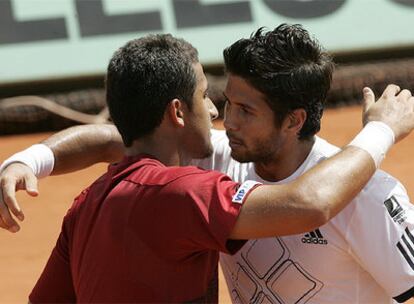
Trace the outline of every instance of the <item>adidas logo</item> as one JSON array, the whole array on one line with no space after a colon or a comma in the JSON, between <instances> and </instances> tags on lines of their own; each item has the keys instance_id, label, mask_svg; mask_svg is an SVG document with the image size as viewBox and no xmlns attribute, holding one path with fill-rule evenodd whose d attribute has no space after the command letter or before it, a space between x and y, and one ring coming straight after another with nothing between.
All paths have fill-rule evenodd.
<instances>
[{"instance_id":1,"label":"adidas logo","mask_svg":"<svg viewBox=\"0 0 414 304\"><path fill-rule=\"evenodd\" d=\"M302 243L316 244L323 245L327 245L328 243L328 242L322 235L319 229L317 229L308 233L301 239Z\"/></svg>"}]
</instances>

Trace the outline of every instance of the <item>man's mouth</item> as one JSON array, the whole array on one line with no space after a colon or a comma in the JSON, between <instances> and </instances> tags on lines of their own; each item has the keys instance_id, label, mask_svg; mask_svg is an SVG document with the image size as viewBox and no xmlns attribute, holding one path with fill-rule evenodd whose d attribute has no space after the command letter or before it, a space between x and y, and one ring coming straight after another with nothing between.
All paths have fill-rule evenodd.
<instances>
[{"instance_id":1,"label":"man's mouth","mask_svg":"<svg viewBox=\"0 0 414 304\"><path fill-rule=\"evenodd\" d=\"M235 137L228 134L227 134L229 141L230 148L231 147L237 147L243 145L243 141Z\"/></svg>"}]
</instances>

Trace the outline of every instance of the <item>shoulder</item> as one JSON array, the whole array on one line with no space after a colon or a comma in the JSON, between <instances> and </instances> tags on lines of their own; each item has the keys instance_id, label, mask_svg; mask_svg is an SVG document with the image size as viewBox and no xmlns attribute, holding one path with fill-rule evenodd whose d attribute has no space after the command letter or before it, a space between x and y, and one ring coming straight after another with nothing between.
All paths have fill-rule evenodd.
<instances>
[{"instance_id":1,"label":"shoulder","mask_svg":"<svg viewBox=\"0 0 414 304\"><path fill-rule=\"evenodd\" d=\"M216 171L206 170L193 166L188 166L180 167L153 167L143 171L139 170L130 175L126 180L141 185L149 185L147 186L155 185L164 186L171 184L177 186L181 184L188 185L196 184L202 182L224 179L230 179L223 174Z\"/></svg>"},{"instance_id":2,"label":"shoulder","mask_svg":"<svg viewBox=\"0 0 414 304\"><path fill-rule=\"evenodd\" d=\"M315 142L314 149L315 153L319 155L323 158L327 158L332 156L340 151L341 149L337 146L330 143L324 139L317 136L315 138Z\"/></svg>"},{"instance_id":3,"label":"shoulder","mask_svg":"<svg viewBox=\"0 0 414 304\"><path fill-rule=\"evenodd\" d=\"M104 189L105 187L106 182L108 179L108 173L106 173L99 177L99 178L86 188L81 191L74 199L72 204L67 213L65 217L65 220L67 220L74 216L85 203L87 201L88 197L93 196L95 197L100 195Z\"/></svg>"},{"instance_id":4,"label":"shoulder","mask_svg":"<svg viewBox=\"0 0 414 304\"><path fill-rule=\"evenodd\" d=\"M404 196L408 197L407 192L401 182L391 175L384 171L378 170L364 188L360 195L364 198L371 198L375 200L383 201L389 198L393 195Z\"/></svg>"},{"instance_id":5,"label":"shoulder","mask_svg":"<svg viewBox=\"0 0 414 304\"><path fill-rule=\"evenodd\" d=\"M344 215L351 211L352 216L357 218L361 217L365 217L369 215L371 223L377 222L381 225L384 225L384 218L388 218L393 213L393 209L398 207L402 210L414 210L414 206L410 203L410 199L404 186L395 178L389 174L379 169L371 179L367 185L363 189L352 202L344 211Z\"/></svg>"},{"instance_id":6,"label":"shoulder","mask_svg":"<svg viewBox=\"0 0 414 304\"><path fill-rule=\"evenodd\" d=\"M338 147L331 144L325 140L315 135L314 140L315 140L311 150L309 154L304 162L301 166L305 172L311 168L316 165L320 162L334 155L340 151Z\"/></svg>"},{"instance_id":7,"label":"shoulder","mask_svg":"<svg viewBox=\"0 0 414 304\"><path fill-rule=\"evenodd\" d=\"M197 197L212 196L214 192L218 194L221 192L228 186L232 188L236 184L226 175L216 171L210 170L205 170L195 167L176 168L172 168L169 177L168 183L165 184L165 191L169 193L174 193L178 195L186 195L190 194L191 198Z\"/></svg>"},{"instance_id":8,"label":"shoulder","mask_svg":"<svg viewBox=\"0 0 414 304\"><path fill-rule=\"evenodd\" d=\"M205 201L210 200L214 197L218 197L224 193L234 193L235 183L227 176L217 171L205 170L192 166L186 166L184 167L152 167L145 171L136 170L132 175L125 179L124 193L130 191L134 193L141 193L145 188L145 196L157 201L173 200L177 203L183 204L187 202L191 203L195 200L200 200Z\"/></svg>"},{"instance_id":9,"label":"shoulder","mask_svg":"<svg viewBox=\"0 0 414 304\"><path fill-rule=\"evenodd\" d=\"M398 194L407 196L407 192L401 182L391 175L384 171L378 170L359 194L356 198L367 200L381 201L382 202L394 194ZM339 152L340 148L334 145L319 137L316 137L315 147L314 152L317 157L322 160L331 156Z\"/></svg>"},{"instance_id":10,"label":"shoulder","mask_svg":"<svg viewBox=\"0 0 414 304\"><path fill-rule=\"evenodd\" d=\"M208 217L216 218L217 214L227 213L232 214L237 214L236 210L238 210L240 205L233 204L232 200L238 188L238 184L234 182L227 176L215 171L208 171L200 169L196 167L171 167L160 171L146 181L144 185L138 183L133 191L137 193L143 193L139 197L149 201L152 207L156 206L155 211L159 206L165 211L164 214L167 218L175 214L195 214L194 219ZM228 210L234 211L230 212Z\"/></svg>"}]
</instances>

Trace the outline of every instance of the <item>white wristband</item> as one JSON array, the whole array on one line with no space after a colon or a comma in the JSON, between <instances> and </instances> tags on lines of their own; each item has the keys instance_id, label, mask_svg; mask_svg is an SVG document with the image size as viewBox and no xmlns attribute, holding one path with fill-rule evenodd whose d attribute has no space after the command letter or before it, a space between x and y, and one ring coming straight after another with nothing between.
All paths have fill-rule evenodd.
<instances>
[{"instance_id":1,"label":"white wristband","mask_svg":"<svg viewBox=\"0 0 414 304\"><path fill-rule=\"evenodd\" d=\"M391 128L386 124L382 122L376 121L372 121L367 124L357 136L353 139L349 145L358 147L364 150L370 154L374 161L377 168L379 168L380 165L385 156L385 155L394 143L395 139L395 135Z\"/></svg>"},{"instance_id":2,"label":"white wristband","mask_svg":"<svg viewBox=\"0 0 414 304\"><path fill-rule=\"evenodd\" d=\"M54 155L51 149L47 146L43 144L36 144L26 149L13 155L7 159L1 164L0 169L0 173L8 166L13 163L19 162L24 164L31 168L36 177L40 178L45 177L50 175L53 170L54 164Z\"/></svg>"}]
</instances>

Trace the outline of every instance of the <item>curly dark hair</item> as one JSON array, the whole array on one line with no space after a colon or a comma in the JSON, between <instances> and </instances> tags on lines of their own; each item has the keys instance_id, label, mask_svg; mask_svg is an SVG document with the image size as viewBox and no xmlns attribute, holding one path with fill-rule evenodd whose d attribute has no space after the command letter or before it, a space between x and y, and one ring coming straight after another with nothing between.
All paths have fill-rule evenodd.
<instances>
[{"instance_id":1,"label":"curly dark hair","mask_svg":"<svg viewBox=\"0 0 414 304\"><path fill-rule=\"evenodd\" d=\"M191 44L182 39L176 38L169 34L160 34L158 35L149 35L142 38L131 40L118 50L112 57L108 66L106 80L106 97L111 117L119 131L126 147L131 146L134 140L151 133L160 125L166 108L169 102L175 98L181 99L191 109L193 96L196 85L196 79L193 64L198 62L198 52Z\"/></svg>"},{"instance_id":2,"label":"curly dark hair","mask_svg":"<svg viewBox=\"0 0 414 304\"><path fill-rule=\"evenodd\" d=\"M293 110L303 108L307 114L307 118L299 134L299 139L308 139L320 130L320 121L323 111L323 104L331 84L334 64L330 55L324 51L316 39L311 38L308 32L300 25L294 25L282 24L273 30L266 32L263 27L253 33L250 38L238 40L223 51L225 65L227 72L242 77L255 88L264 94L267 102L275 114L275 122L278 127L285 117Z\"/></svg>"}]
</instances>

